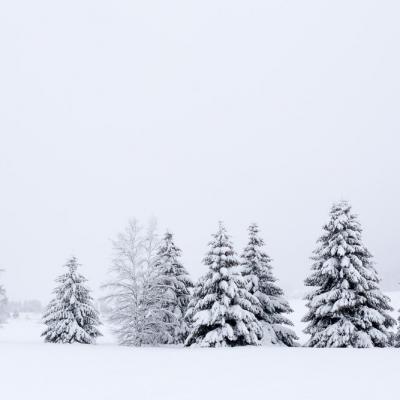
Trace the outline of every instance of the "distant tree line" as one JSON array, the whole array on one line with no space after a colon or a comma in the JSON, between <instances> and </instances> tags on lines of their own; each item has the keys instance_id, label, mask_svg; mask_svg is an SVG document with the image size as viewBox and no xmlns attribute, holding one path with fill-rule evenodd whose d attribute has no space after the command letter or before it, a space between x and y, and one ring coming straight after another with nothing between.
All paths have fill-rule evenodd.
<instances>
[{"instance_id":1,"label":"distant tree line","mask_svg":"<svg viewBox=\"0 0 400 400\"><path fill-rule=\"evenodd\" d=\"M22 313L41 313L43 310L42 304L39 300L33 299L29 299L31 300L17 301L8 301L6 307L7 310L9 314L14 315Z\"/></svg>"},{"instance_id":2,"label":"distant tree line","mask_svg":"<svg viewBox=\"0 0 400 400\"><path fill-rule=\"evenodd\" d=\"M212 237L203 263L207 269L204 275L194 284L181 260L181 252L171 232L166 232L160 239L154 222L144 229L136 220L132 220L113 243L114 256L110 271L110 279L103 287L105 293L101 303L120 345L131 346L181 345L186 346L217 347L255 345L298 346L298 340L289 316L292 310L273 273L272 260L266 252L257 224L251 224L248 230L248 242L242 253L238 256L224 225L220 222L217 231ZM307 347L348 347L359 348L400 346L400 330L396 334L391 330L397 323L389 314L392 309L389 298L380 291L378 275L370 253L362 242L362 229L348 202L343 201L334 204L312 257L312 271L304 284L311 288L306 297L308 311L303 320L307 325L305 331L309 336ZM67 343L93 343L100 334L100 319L84 277L78 272L79 264L75 257L67 261L65 273L58 278L53 298L47 307L43 317L46 328L43 334L45 341Z\"/></svg>"},{"instance_id":3,"label":"distant tree line","mask_svg":"<svg viewBox=\"0 0 400 400\"><path fill-rule=\"evenodd\" d=\"M6 292L4 286L0 284L0 327L2 323L3 324L9 315L8 313L7 306L8 301L7 299ZM1 273L3 271L1 270L0 270Z\"/></svg>"}]
</instances>

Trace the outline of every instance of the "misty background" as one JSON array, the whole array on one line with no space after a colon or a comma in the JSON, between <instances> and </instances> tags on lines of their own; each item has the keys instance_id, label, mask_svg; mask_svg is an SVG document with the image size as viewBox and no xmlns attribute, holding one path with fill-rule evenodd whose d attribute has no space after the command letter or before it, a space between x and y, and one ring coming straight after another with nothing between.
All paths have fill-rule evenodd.
<instances>
[{"instance_id":1,"label":"misty background","mask_svg":"<svg viewBox=\"0 0 400 400\"><path fill-rule=\"evenodd\" d=\"M195 280L206 271L201 262L218 221L223 219L239 253L247 240L247 226L254 221L259 223L275 272L289 297L304 293L303 281L311 269L309 259L333 201L349 199L364 228L364 241L375 257L384 290L396 290L400 281L400 258L397 252L400 239L399 147L400 107L399 3L395 1L236 1L232 0L180 1L77 0L66 2L16 0L0 4L0 267L6 270L1 276L10 299L36 298L47 301L66 260L71 254L77 255L96 297L112 258L111 241L133 216L145 223L153 216L158 218L161 234L168 227L175 235L176 243L183 251L183 262Z\"/></svg>"}]
</instances>

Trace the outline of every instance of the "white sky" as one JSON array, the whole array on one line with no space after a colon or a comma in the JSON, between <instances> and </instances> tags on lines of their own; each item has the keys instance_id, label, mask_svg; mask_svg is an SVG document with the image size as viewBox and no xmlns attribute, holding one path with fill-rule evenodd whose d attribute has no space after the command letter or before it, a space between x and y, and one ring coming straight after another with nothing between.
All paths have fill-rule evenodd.
<instances>
[{"instance_id":1,"label":"white sky","mask_svg":"<svg viewBox=\"0 0 400 400\"><path fill-rule=\"evenodd\" d=\"M363 224L365 241L374 255L385 289L395 289L400 279L400 259L397 252L400 241L399 135L400 83L400 3L396 1L241 1L227 0L183 1L84 0L63 2L18 0L0 3L0 267L7 269L0 279L4 280L10 299L37 298L47 301L63 263L70 254L77 254L95 291L103 280L112 255L110 241L133 215L144 221L157 215L162 229L169 227L175 234L189 272L196 278L206 270L201 263L207 244L220 219L224 220L240 252L245 242L247 225L254 220L260 224L276 273L288 295L303 293L303 281L309 272L311 254L333 200L350 199Z\"/></svg>"}]
</instances>

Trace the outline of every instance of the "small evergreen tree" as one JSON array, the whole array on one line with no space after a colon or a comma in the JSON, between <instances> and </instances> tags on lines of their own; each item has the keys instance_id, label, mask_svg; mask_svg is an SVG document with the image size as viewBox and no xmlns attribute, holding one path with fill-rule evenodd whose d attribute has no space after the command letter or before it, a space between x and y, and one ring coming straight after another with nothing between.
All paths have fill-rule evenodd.
<instances>
[{"instance_id":1,"label":"small evergreen tree","mask_svg":"<svg viewBox=\"0 0 400 400\"><path fill-rule=\"evenodd\" d=\"M203 263L210 268L208 272L201 280L195 290L195 304L189 308L189 315L192 315L191 330L185 343L186 347L195 344L205 347L236 346L245 345L258 345L262 336L262 330L255 316L260 305L258 300L247 291L244 279L238 270L238 262L231 242L221 222L218 230L209 245L210 249Z\"/></svg>"},{"instance_id":2,"label":"small evergreen tree","mask_svg":"<svg viewBox=\"0 0 400 400\"><path fill-rule=\"evenodd\" d=\"M164 298L164 307L170 312L164 317L169 324L170 338L170 343L178 344L184 342L188 334L188 327L184 317L186 313L190 297L190 291L193 285L188 273L180 261L181 251L174 243L172 233L167 232L162 241L158 254L157 262L155 266L158 274L158 284Z\"/></svg>"},{"instance_id":3,"label":"small evergreen tree","mask_svg":"<svg viewBox=\"0 0 400 400\"><path fill-rule=\"evenodd\" d=\"M249 241L245 248L241 258L242 274L246 278L248 291L259 300L261 306L256 315L262 326L264 331L263 344L280 344L288 346L292 346L296 345L297 335L287 326L293 326L293 324L284 314L292 312L288 302L284 298L284 293L282 289L275 284L276 280L272 271L271 258L263 251L264 241L259 235L259 230L257 224L252 224L249 228Z\"/></svg>"},{"instance_id":4,"label":"small evergreen tree","mask_svg":"<svg viewBox=\"0 0 400 400\"><path fill-rule=\"evenodd\" d=\"M46 342L61 343L79 343L90 344L94 343L96 338L101 335L97 327L100 323L98 313L93 304L93 300L89 293L88 289L85 285L86 279L76 271L79 265L77 260L74 256L66 264L67 272L56 279L58 285L54 291L55 296L49 304L43 316L43 321L46 326L45 330L42 334Z\"/></svg>"},{"instance_id":5,"label":"small evergreen tree","mask_svg":"<svg viewBox=\"0 0 400 400\"><path fill-rule=\"evenodd\" d=\"M351 207L347 202L343 201L333 205L330 214L330 220L323 228L324 232L318 241L319 247L314 251L312 273L306 280L305 284L316 288L306 296L308 312L302 321L309 323L304 332L312 336L306 345L313 347L386 347L389 343L389 335L388 328L395 324L395 320L389 316L387 312L392 310L389 304L390 299L382 294L379 288L379 280L373 264L371 254L363 244L361 236L362 230L357 218L351 211Z\"/></svg>"}]
</instances>

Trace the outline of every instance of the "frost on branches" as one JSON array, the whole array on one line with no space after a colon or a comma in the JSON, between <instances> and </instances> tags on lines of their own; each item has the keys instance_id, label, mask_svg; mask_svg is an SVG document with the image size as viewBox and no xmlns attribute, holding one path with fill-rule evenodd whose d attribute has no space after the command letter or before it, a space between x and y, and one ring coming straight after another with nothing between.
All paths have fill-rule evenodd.
<instances>
[{"instance_id":1,"label":"frost on branches","mask_svg":"<svg viewBox=\"0 0 400 400\"><path fill-rule=\"evenodd\" d=\"M77 272L78 264L77 260L74 256L66 264L67 272L56 279L58 285L54 291L55 297L49 304L43 316L43 321L46 326L45 330L42 334L46 342L61 343L79 343L90 344L94 343L96 338L101 335L97 327L100 323L98 313L93 304L93 300L89 293L89 289L85 286L86 278Z\"/></svg>"},{"instance_id":2,"label":"frost on branches","mask_svg":"<svg viewBox=\"0 0 400 400\"><path fill-rule=\"evenodd\" d=\"M156 264L157 278L159 287L165 300L164 307L170 311L165 317L169 325L170 338L169 342L174 344L183 343L188 334L188 327L184 317L186 313L190 297L190 291L193 285L188 273L180 261L181 251L174 243L172 233L167 232L163 239L159 250Z\"/></svg>"},{"instance_id":3,"label":"frost on branches","mask_svg":"<svg viewBox=\"0 0 400 400\"><path fill-rule=\"evenodd\" d=\"M166 294L165 279L157 267L159 256L160 242L156 233L156 226L154 222L149 225L146 233L144 233L136 220L131 220L124 232L120 234L114 243L115 257L110 272L113 278L103 287L109 292L104 298L110 308L110 314L109 319L120 344L130 346L154 345L172 343L174 339L171 333L177 324L175 315L170 309L170 300Z\"/></svg>"},{"instance_id":4,"label":"frost on branches","mask_svg":"<svg viewBox=\"0 0 400 400\"><path fill-rule=\"evenodd\" d=\"M194 299L196 303L190 306L188 313L192 316L191 331L185 343L186 347L195 344L206 347L253 345L259 344L262 337L262 329L255 316L260 306L259 301L247 291L244 279L238 270L238 263L230 240L221 222L218 230L209 245L210 249L204 260L204 264L209 267L208 273L199 281L199 285L195 289Z\"/></svg>"},{"instance_id":5,"label":"frost on branches","mask_svg":"<svg viewBox=\"0 0 400 400\"><path fill-rule=\"evenodd\" d=\"M259 236L259 230L257 224L252 224L249 228L249 241L243 252L241 265L243 276L246 278L248 291L259 300L261 306L256 316L264 330L263 344L268 345L281 345L292 346L296 345L295 341L298 339L293 330L288 328L294 324L283 314L292 312L288 302L283 298L284 294L282 289L275 284L276 280L272 272L271 259L263 250L264 243L263 239Z\"/></svg>"},{"instance_id":6,"label":"frost on branches","mask_svg":"<svg viewBox=\"0 0 400 400\"><path fill-rule=\"evenodd\" d=\"M303 320L308 323L305 333L312 335L307 345L311 347L386 347L389 343L389 336L388 328L393 326L396 322L386 313L392 310L389 304L389 298L383 295L379 288L379 279L373 264L371 255L362 242L361 235L362 229L356 217L351 211L351 206L345 201L333 205L330 214L330 220L324 227L322 237L318 240L319 246L314 252L312 270L312 274L306 279L305 284L316 288L306 298L309 310Z\"/></svg>"}]
</instances>

